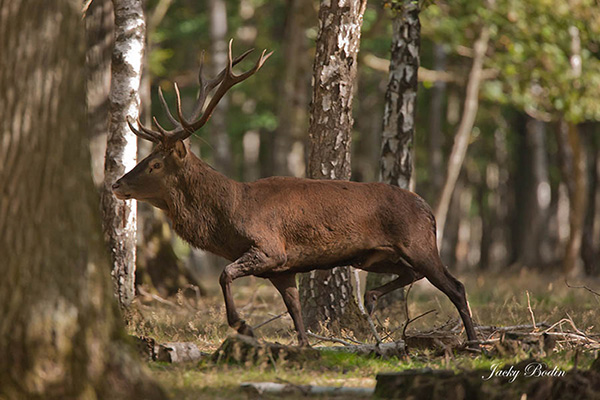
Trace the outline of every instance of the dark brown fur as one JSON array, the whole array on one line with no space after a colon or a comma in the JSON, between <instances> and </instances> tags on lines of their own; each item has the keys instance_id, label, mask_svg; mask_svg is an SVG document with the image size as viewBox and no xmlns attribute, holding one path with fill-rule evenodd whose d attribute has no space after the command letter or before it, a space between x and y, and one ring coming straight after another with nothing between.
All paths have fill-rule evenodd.
<instances>
[{"instance_id":1,"label":"dark brown fur","mask_svg":"<svg viewBox=\"0 0 600 400\"><path fill-rule=\"evenodd\" d=\"M253 275L269 279L281 294L295 325L300 345L309 345L302 319L298 292L295 280L296 273L345 265L350 265L369 271L399 274L397 280L365 293L365 305L371 313L379 296L425 277L451 299L461 315L469 340L477 340L463 286L441 263L436 244L435 221L428 205L416 194L386 184L315 180L275 177L248 183L238 183L220 174L190 152L183 141L207 122L220 99L230 88L258 71L271 53L263 53L252 69L236 76L231 69L250 52L233 59L230 40L227 67L214 79L207 81L199 74L200 93L190 121L183 117L180 96L176 85L178 120L172 115L159 89L159 97L167 116L175 128L168 131L155 121L158 131L148 129L138 122L140 131L128 121L133 132L140 137L158 144L152 153L113 185L114 194L121 199L133 198L150 203L166 211L179 235L193 245L231 260L219 278L226 306L228 323L240 333L252 335L252 330L239 316L232 301L231 282L239 277ZM208 93L214 89L216 93L204 109Z\"/></svg>"},{"instance_id":2,"label":"dark brown fur","mask_svg":"<svg viewBox=\"0 0 600 400\"><path fill-rule=\"evenodd\" d=\"M175 231L193 246L204 249L232 261L224 270L220 279L226 303L229 324L241 333L252 335L251 329L236 313L229 286L235 278L252 275L270 279L282 294L297 329L300 344L306 345L308 341L303 327L294 274L317 269L329 269L336 266L350 265L369 271L399 274L399 279L365 294L365 304L371 312L378 297L421 278L426 277L452 300L463 319L469 340L476 340L463 286L441 263L436 244L434 217L428 205L416 194L387 184L338 181L323 181L284 177L273 177L250 183L240 183L225 177L191 153L179 140L174 146L158 145L152 153L115 184L114 193L121 199L136 198L162 208L172 220Z\"/></svg>"}]
</instances>

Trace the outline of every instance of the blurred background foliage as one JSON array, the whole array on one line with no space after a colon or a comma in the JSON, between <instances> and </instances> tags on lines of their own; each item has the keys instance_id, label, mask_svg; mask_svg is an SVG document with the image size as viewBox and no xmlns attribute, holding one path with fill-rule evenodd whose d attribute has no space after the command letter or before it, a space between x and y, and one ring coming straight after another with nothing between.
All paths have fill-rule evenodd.
<instances>
[{"instance_id":1,"label":"blurred background foliage","mask_svg":"<svg viewBox=\"0 0 600 400\"><path fill-rule=\"evenodd\" d=\"M432 206L436 204L462 110L473 53L473 45L484 28L490 32L477 115L471 134L468 152L453 196L441 252L446 263L459 270L498 269L511 265L523 267L561 266L574 231L583 243L577 250L576 268L593 275L600 273L600 212L598 191L600 96L600 8L596 0L447 0L421 3L421 81L418 94L417 125L414 144L416 189ZM307 125L314 44L318 30L318 2L305 0L223 0L227 17L227 38L234 38L234 55L249 48L274 50L274 54L259 73L231 91L224 125L230 141L231 178L243 180L283 173L275 166L276 151L296 152L295 162L302 167L303 149L275 147L275 142L290 128L281 124L285 102L293 102L302 115L297 123ZM196 77L202 49L207 65L212 62L209 1L177 0L147 0L148 21L153 21L158 9L167 9L156 25L148 24L148 70L151 78L152 114L165 121L157 96L157 85L162 87L169 104L174 104L173 80L182 87L184 106L190 108L197 90ZM353 180L378 181L382 118L392 31L390 2L370 1L365 13L359 63L358 89L354 100ZM282 96L289 63L310 65L293 91L309 93L305 97ZM214 165L213 149L208 143L215 127L210 124L193 138L194 146L206 161ZM291 57L285 50L290 45L289 24L297 23L296 37L308 44ZM249 132L259 135L259 158L245 156L255 141L245 141ZM258 50L239 69L248 68L258 56ZM576 193L587 201L575 202ZM437 152L442 156L435 162L432 155ZM578 225L573 215L582 215ZM258 177L247 173L256 169Z\"/></svg>"}]
</instances>

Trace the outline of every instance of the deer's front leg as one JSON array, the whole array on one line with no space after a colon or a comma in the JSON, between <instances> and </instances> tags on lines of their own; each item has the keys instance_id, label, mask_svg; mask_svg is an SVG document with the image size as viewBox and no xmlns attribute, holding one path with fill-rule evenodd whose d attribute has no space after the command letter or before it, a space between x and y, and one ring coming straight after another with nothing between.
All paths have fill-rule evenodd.
<instances>
[{"instance_id":1,"label":"deer's front leg","mask_svg":"<svg viewBox=\"0 0 600 400\"><path fill-rule=\"evenodd\" d=\"M278 266L283 265L286 261L286 257L283 252L275 251L267 251L260 249L251 249L236 261L226 266L220 277L220 283L223 293L226 309L228 325L238 331L238 333L249 336L253 336L253 332L251 328L244 320L240 318L236 310L231 290L231 283L236 279L245 276L256 275L260 275Z\"/></svg>"}]
</instances>

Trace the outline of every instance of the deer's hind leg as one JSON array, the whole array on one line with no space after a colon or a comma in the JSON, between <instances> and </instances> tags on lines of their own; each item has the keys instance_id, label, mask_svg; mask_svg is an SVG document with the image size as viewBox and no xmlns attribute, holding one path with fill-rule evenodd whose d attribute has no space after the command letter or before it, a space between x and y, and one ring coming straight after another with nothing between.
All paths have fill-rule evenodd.
<instances>
[{"instance_id":1,"label":"deer's hind leg","mask_svg":"<svg viewBox=\"0 0 600 400\"><path fill-rule=\"evenodd\" d=\"M395 290L406 286L418 280L423 278L423 275L417 273L402 264L393 264L388 268L381 268L385 266L378 266L379 268L369 272L381 272L399 274L398 278L372 290L365 292L364 299L365 310L371 315L375 309L378 299L382 296Z\"/></svg>"},{"instance_id":2,"label":"deer's hind leg","mask_svg":"<svg viewBox=\"0 0 600 400\"><path fill-rule=\"evenodd\" d=\"M302 317L299 293L297 287L295 278L297 274L291 273L286 273L273 277L269 277L270 280L280 293L282 296L288 311L294 323L297 333L299 346L304 347L309 346L309 343Z\"/></svg>"},{"instance_id":3,"label":"deer's hind leg","mask_svg":"<svg viewBox=\"0 0 600 400\"><path fill-rule=\"evenodd\" d=\"M443 264L437 251L434 238L431 246L414 246L404 251L405 258L413 268L416 273L421 274L428 279L431 283L448 297L456 307L463 322L469 341L476 341L477 339L473 323L469 306L467 301L465 289L463 284L455 278Z\"/></svg>"}]
</instances>

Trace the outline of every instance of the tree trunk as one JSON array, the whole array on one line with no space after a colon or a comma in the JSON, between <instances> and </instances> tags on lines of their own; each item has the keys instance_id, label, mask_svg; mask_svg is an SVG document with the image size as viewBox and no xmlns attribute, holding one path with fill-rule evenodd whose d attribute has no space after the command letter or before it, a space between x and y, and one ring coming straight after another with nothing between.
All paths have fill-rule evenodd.
<instances>
[{"instance_id":1,"label":"tree trunk","mask_svg":"<svg viewBox=\"0 0 600 400\"><path fill-rule=\"evenodd\" d=\"M508 193L508 180L509 176L508 155L506 144L506 137L507 125L498 108L495 113L496 129L494 133L494 153L493 162L489 163L486 168L485 184L482 188L486 195L481 194L480 206L483 211L487 208L487 212L482 213L482 230L480 264L480 270L497 271L508 264L509 250L509 223L508 219L509 215L508 209L510 204Z\"/></svg>"},{"instance_id":2,"label":"tree trunk","mask_svg":"<svg viewBox=\"0 0 600 400\"><path fill-rule=\"evenodd\" d=\"M409 188L412 174L413 152L413 141L415 129L416 99L418 84L417 73L419 66L420 34L419 7L417 3L407 1L402 5L402 9L393 21L393 32L390 67L383 121L381 158L380 169L380 181L406 189Z\"/></svg>"},{"instance_id":3,"label":"tree trunk","mask_svg":"<svg viewBox=\"0 0 600 400\"><path fill-rule=\"evenodd\" d=\"M92 167L94 183L100 189L104 179L104 162L105 158L108 126L110 79L111 58L114 42L114 12L111 0L98 0L92 1L85 15L85 22L87 45L86 63L87 77L86 91L87 95L89 134L90 132L90 146L92 158Z\"/></svg>"},{"instance_id":4,"label":"tree trunk","mask_svg":"<svg viewBox=\"0 0 600 400\"><path fill-rule=\"evenodd\" d=\"M312 12L313 2L308 0L288 0L284 39L282 45L284 52L284 68L279 88L277 116L278 120L278 127L273 138L274 146L274 171L276 175L284 175L301 176L305 173L304 148L308 118L306 110L309 102L310 76L310 66L311 58L308 53L309 42L305 32L308 26Z\"/></svg>"},{"instance_id":5,"label":"tree trunk","mask_svg":"<svg viewBox=\"0 0 600 400\"><path fill-rule=\"evenodd\" d=\"M313 73L314 83L309 128L309 158L307 174L312 179L349 179L351 175L350 156L351 133L353 124L352 111L353 87L356 75L356 59L360 42L360 31L367 0L350 0L335 2L322 0L319 13L320 27ZM313 271L302 276L300 280L300 292L305 323L308 329L318 330L321 322L334 332L338 332L343 327L354 330L364 324L351 287L349 268L335 268L330 271Z\"/></svg>"},{"instance_id":6,"label":"tree trunk","mask_svg":"<svg viewBox=\"0 0 600 400\"><path fill-rule=\"evenodd\" d=\"M225 95L218 104L211 117L210 132L210 136L213 148L214 167L224 174L230 176L233 171L231 145L230 139L227 132L227 125L226 120L229 103L228 95ZM216 76L227 64L228 44L226 36L227 34L227 21L226 4L225 0L209 0L210 24L211 54L211 64L212 76Z\"/></svg>"},{"instance_id":7,"label":"tree trunk","mask_svg":"<svg viewBox=\"0 0 600 400\"><path fill-rule=\"evenodd\" d=\"M466 94L463 112L461 120L455 136L455 141L448 160L446 179L439 200L435 209L435 214L437 225L437 232L438 246L442 244L445 224L453 191L459 176L469 143L471 133L475 120L479 103L479 90L482 79L483 62L488 45L489 37L489 31L487 27L483 27L479 37L474 45L474 51L473 62L467 85Z\"/></svg>"},{"instance_id":8,"label":"tree trunk","mask_svg":"<svg viewBox=\"0 0 600 400\"><path fill-rule=\"evenodd\" d=\"M569 237L566 245L563 263L563 271L566 275L573 273L581 260L581 249L583 234L584 219L586 210L587 189L586 162L585 152L582 145L578 129L576 125L563 120L559 123L556 131L559 147L561 172L568 191L569 201Z\"/></svg>"},{"instance_id":9,"label":"tree trunk","mask_svg":"<svg viewBox=\"0 0 600 400\"><path fill-rule=\"evenodd\" d=\"M121 307L128 307L134 299L136 232L136 204L134 200L120 201L112 194L112 186L118 178L136 165L137 139L127 124L126 117L137 119L139 112L139 92L144 47L145 24L141 0L113 0L115 15L115 44L112 59L112 74L111 78L109 135L106 154L104 187L102 193L102 208L104 217L104 232L111 252L113 264L112 272L116 295Z\"/></svg>"},{"instance_id":10,"label":"tree trunk","mask_svg":"<svg viewBox=\"0 0 600 400\"><path fill-rule=\"evenodd\" d=\"M596 122L591 123L587 123L582 126L582 134L585 130L585 144L588 149L588 178L589 186L588 191L587 208L584 228L582 248L582 257L586 274L590 276L598 276L600 273L600 254L599 221L600 217L598 204L599 198L598 194L600 174L599 175L600 163L600 142L599 138L600 132L598 128L600 125Z\"/></svg>"},{"instance_id":11,"label":"tree trunk","mask_svg":"<svg viewBox=\"0 0 600 400\"><path fill-rule=\"evenodd\" d=\"M418 2L404 1L397 6L396 14L393 20L393 32L388 83L385 99L383 122L380 167L380 181L406 189L410 187L413 165L413 141L415 129L416 101L418 82L418 77L420 42L420 32L419 7ZM387 274L368 273L366 289L371 290L395 279L397 275ZM403 291L397 290L383 297L380 301L380 307L385 307L403 299Z\"/></svg>"},{"instance_id":12,"label":"tree trunk","mask_svg":"<svg viewBox=\"0 0 600 400\"><path fill-rule=\"evenodd\" d=\"M108 260L102 238L97 194L91 176L91 161L87 131L85 101L85 44L80 2L63 0L50 1L41 8L38 0L0 0L0 40L4 45L3 67L0 76L0 123L2 168L0 174L0 249L2 255L0 289L0 397L10 399L38 398L49 399L79 398L154 399L166 398L162 390L153 383L123 340L124 334L109 279Z\"/></svg>"},{"instance_id":13,"label":"tree trunk","mask_svg":"<svg viewBox=\"0 0 600 400\"><path fill-rule=\"evenodd\" d=\"M446 82L439 80L434 83L431 94L430 111L430 119L428 149L429 153L428 160L430 188L430 199L436 199L444 183L443 158L443 151L444 137L442 129L443 113L443 106L446 89ZM446 67L446 52L443 45L434 44L434 71L444 71Z\"/></svg>"},{"instance_id":14,"label":"tree trunk","mask_svg":"<svg viewBox=\"0 0 600 400\"><path fill-rule=\"evenodd\" d=\"M519 202L520 216L519 227L516 233L519 240L514 244L520 246L516 249L519 264L528 267L536 267L548 261L544 257L542 250L544 248L543 243L547 227L551 197L551 191L548 172L548 166L546 144L546 131L544 122L529 118L525 124L525 142L522 148L524 152L522 159L527 164L519 170L525 181L521 187L525 190L522 202Z\"/></svg>"}]
</instances>

